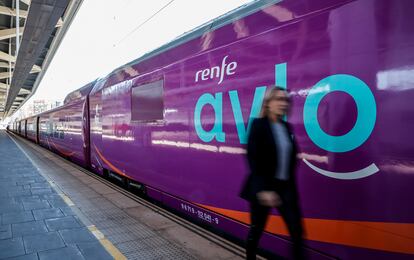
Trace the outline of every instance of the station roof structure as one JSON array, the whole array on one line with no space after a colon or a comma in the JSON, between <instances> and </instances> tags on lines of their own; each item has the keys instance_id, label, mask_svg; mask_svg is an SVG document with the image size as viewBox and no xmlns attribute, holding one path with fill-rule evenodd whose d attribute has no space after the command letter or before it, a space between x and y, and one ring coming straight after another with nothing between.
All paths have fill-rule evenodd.
<instances>
[{"instance_id":1,"label":"station roof structure","mask_svg":"<svg viewBox=\"0 0 414 260\"><path fill-rule=\"evenodd\" d=\"M19 109L35 92L64 36L79 8L83 0L0 0L0 120L7 116L11 115ZM20 40L16 41L18 35Z\"/></svg>"}]
</instances>

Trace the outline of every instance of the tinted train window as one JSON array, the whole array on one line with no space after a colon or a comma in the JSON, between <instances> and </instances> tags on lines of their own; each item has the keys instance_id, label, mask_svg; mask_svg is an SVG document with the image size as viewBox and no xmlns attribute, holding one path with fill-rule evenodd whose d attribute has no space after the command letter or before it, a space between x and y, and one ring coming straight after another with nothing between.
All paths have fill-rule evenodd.
<instances>
[{"instance_id":1,"label":"tinted train window","mask_svg":"<svg viewBox=\"0 0 414 260\"><path fill-rule=\"evenodd\" d=\"M158 81L145 84L132 87L131 112L131 121L147 121L162 120L164 111L163 94L163 80Z\"/></svg>"}]
</instances>

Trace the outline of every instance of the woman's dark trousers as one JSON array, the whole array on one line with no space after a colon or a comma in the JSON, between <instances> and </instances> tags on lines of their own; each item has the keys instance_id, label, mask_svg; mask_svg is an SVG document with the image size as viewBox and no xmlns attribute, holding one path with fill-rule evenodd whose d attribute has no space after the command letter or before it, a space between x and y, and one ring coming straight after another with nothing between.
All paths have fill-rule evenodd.
<instances>
[{"instance_id":1,"label":"woman's dark trousers","mask_svg":"<svg viewBox=\"0 0 414 260\"><path fill-rule=\"evenodd\" d=\"M287 226L293 245L292 251L294 259L304 259L303 252L303 241L302 236L303 232L301 220L301 214L298 205L297 197L294 190L289 189L284 184L278 193L282 201L282 205L277 208ZM256 200L250 204L251 208L251 225L247 240L246 253L246 259L250 260L252 259L256 259L256 252L260 238L263 232L271 208L260 205Z\"/></svg>"}]
</instances>

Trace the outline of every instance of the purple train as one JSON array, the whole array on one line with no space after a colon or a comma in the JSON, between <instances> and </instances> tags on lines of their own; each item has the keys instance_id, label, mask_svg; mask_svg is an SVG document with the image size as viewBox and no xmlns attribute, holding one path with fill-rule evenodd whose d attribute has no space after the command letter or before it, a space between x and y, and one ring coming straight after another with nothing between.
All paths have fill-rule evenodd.
<instances>
[{"instance_id":1,"label":"purple train","mask_svg":"<svg viewBox=\"0 0 414 260\"><path fill-rule=\"evenodd\" d=\"M248 172L245 156L245 143L251 119L258 116L266 86L274 84L288 89L294 103L287 119L293 126L300 151L297 176L306 233L306 249L310 259L414 259L414 143L411 135L414 131L414 20L412 16L414 0L286 0L253 2L211 22L81 88L68 95L62 107L14 123L8 128L99 174L114 176L133 186L144 187L148 196L205 224L239 239L245 239L249 221L248 204L238 197L241 185ZM261 242L261 249L288 258L290 244L287 231L278 213L273 211Z\"/></svg>"}]
</instances>

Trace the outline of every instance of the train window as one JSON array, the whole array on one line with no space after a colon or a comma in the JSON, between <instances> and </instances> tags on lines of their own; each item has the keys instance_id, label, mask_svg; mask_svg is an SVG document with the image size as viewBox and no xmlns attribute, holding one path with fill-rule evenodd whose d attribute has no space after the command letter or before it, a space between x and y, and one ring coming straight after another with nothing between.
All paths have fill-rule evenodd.
<instances>
[{"instance_id":1,"label":"train window","mask_svg":"<svg viewBox=\"0 0 414 260\"><path fill-rule=\"evenodd\" d=\"M48 136L48 130L47 125L45 121L40 121L39 126L39 131L42 137L43 136Z\"/></svg>"},{"instance_id":2,"label":"train window","mask_svg":"<svg viewBox=\"0 0 414 260\"><path fill-rule=\"evenodd\" d=\"M157 81L133 87L131 93L131 121L149 121L162 120L164 116L163 88L163 80Z\"/></svg>"}]
</instances>

